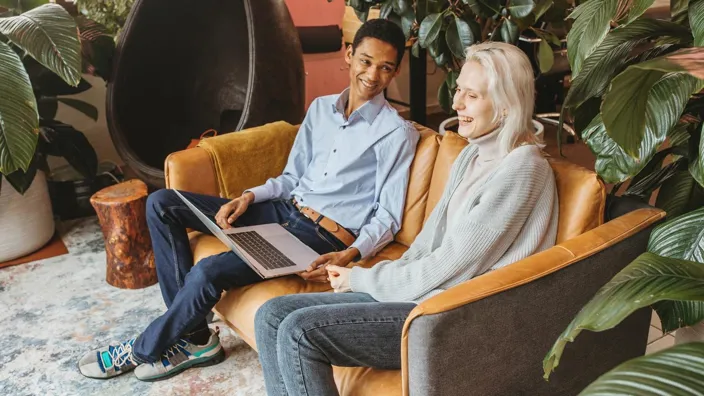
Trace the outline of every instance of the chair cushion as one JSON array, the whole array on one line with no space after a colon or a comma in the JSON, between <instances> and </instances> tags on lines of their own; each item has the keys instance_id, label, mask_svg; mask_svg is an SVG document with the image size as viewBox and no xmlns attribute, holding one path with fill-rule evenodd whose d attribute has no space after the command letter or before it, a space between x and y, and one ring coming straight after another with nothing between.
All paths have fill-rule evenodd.
<instances>
[{"instance_id":1,"label":"chair cushion","mask_svg":"<svg viewBox=\"0 0 704 396\"><path fill-rule=\"evenodd\" d=\"M379 395L390 396L402 395L401 370L382 370L359 367L341 367L333 366L335 381L341 396L375 396Z\"/></svg>"},{"instance_id":2,"label":"chair cushion","mask_svg":"<svg viewBox=\"0 0 704 396\"><path fill-rule=\"evenodd\" d=\"M553 169L558 190L559 210L559 217L557 239L557 243L561 243L584 233L598 226L603 224L606 199L606 190L603 182L594 172L561 158L548 157L548 161Z\"/></svg>"},{"instance_id":3,"label":"chair cushion","mask_svg":"<svg viewBox=\"0 0 704 396\"><path fill-rule=\"evenodd\" d=\"M424 126L414 123L414 127L420 132L420 140L418 143L415 156L411 166L411 171L407 192L401 230L395 235L395 241L407 246L411 244L420 231L424 221L425 211L433 170L440 145L440 135L434 131Z\"/></svg>"},{"instance_id":4,"label":"chair cushion","mask_svg":"<svg viewBox=\"0 0 704 396\"><path fill-rule=\"evenodd\" d=\"M558 191L559 207L559 215L557 243L570 239L603 224L606 195L605 185L594 172L561 158L547 157L554 172ZM461 151L468 143L456 133L448 131L443 137L434 167L425 216L426 221L440 199L454 162Z\"/></svg>"},{"instance_id":5,"label":"chair cushion","mask_svg":"<svg viewBox=\"0 0 704 396\"><path fill-rule=\"evenodd\" d=\"M267 301L275 297L291 294L331 291L329 284L308 282L296 275L291 275L267 280L256 284L234 289L224 292L220 300L214 309L222 319L226 321L249 345L256 349L254 333L254 316L259 307ZM191 232L189 236L195 263L208 256L227 251L229 249L215 237L198 232ZM398 243L392 242L376 255L370 259L359 262L358 265L370 266L382 260L399 258L408 248Z\"/></svg>"},{"instance_id":6,"label":"chair cushion","mask_svg":"<svg viewBox=\"0 0 704 396\"><path fill-rule=\"evenodd\" d=\"M468 142L456 133L448 130L442 138L435 163L432 176L425 213L424 222L428 218L439 201L442 195L450 174L452 166L459 154L466 146Z\"/></svg>"}]
</instances>

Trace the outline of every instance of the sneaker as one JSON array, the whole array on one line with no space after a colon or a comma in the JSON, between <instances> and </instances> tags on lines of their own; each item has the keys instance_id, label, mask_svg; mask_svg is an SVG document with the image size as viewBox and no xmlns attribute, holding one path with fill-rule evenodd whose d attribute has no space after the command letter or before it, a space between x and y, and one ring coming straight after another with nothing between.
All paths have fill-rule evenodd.
<instances>
[{"instance_id":1,"label":"sneaker","mask_svg":"<svg viewBox=\"0 0 704 396\"><path fill-rule=\"evenodd\" d=\"M135 338L122 343L113 345L86 353L79 361L78 366L80 373L88 378L103 379L111 378L135 369L139 364L132 355L132 348Z\"/></svg>"},{"instance_id":2,"label":"sneaker","mask_svg":"<svg viewBox=\"0 0 704 396\"><path fill-rule=\"evenodd\" d=\"M166 379L176 375L191 367L204 367L214 365L221 362L226 358L225 353L219 341L219 331L213 331L211 328L208 342L204 345L197 345L182 339L180 340L163 354L161 360L155 363L144 363L139 365L135 371L135 375L139 380L146 381L157 381Z\"/></svg>"}]
</instances>

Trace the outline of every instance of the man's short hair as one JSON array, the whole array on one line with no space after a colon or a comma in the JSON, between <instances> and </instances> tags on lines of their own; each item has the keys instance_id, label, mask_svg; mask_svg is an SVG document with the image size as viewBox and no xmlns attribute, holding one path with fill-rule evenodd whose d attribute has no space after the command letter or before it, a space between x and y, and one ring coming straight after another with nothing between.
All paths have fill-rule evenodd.
<instances>
[{"instance_id":1,"label":"man's short hair","mask_svg":"<svg viewBox=\"0 0 704 396\"><path fill-rule=\"evenodd\" d=\"M369 20L363 24L361 26L356 33L352 45L352 54L365 38L374 38L388 43L394 47L397 52L396 63L396 67L399 67L404 55L406 41L405 36L401 28L396 24L389 20L377 18Z\"/></svg>"}]
</instances>

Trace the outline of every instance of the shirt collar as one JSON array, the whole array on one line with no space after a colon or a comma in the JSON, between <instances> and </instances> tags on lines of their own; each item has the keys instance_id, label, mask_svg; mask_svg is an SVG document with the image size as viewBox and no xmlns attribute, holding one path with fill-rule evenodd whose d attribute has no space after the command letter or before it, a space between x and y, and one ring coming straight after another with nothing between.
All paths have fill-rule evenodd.
<instances>
[{"instance_id":1,"label":"shirt collar","mask_svg":"<svg viewBox=\"0 0 704 396\"><path fill-rule=\"evenodd\" d=\"M380 92L377 96L366 102L351 114L358 113L371 125L376 117L381 111L386 102L383 92ZM348 101L350 88L348 86L339 96L333 105L333 111L344 115L347 102Z\"/></svg>"}]
</instances>

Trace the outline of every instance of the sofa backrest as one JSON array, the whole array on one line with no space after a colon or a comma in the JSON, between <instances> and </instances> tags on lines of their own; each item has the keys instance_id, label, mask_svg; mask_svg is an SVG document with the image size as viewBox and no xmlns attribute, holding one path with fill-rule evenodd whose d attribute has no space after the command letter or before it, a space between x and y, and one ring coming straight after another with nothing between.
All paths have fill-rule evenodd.
<instances>
[{"instance_id":1,"label":"sofa backrest","mask_svg":"<svg viewBox=\"0 0 704 396\"><path fill-rule=\"evenodd\" d=\"M395 237L395 241L409 247L420 231L425 219L425 213L433 170L440 145L441 136L436 132L426 127L413 122L414 127L420 132L420 139L417 145L416 152L410 171L411 172L407 191L402 222L402 227Z\"/></svg>"},{"instance_id":2,"label":"sofa backrest","mask_svg":"<svg viewBox=\"0 0 704 396\"><path fill-rule=\"evenodd\" d=\"M563 159L548 157L549 162L555 174L559 203L559 217L557 243L570 239L603 224L606 196L606 191L603 183L594 172ZM423 223L428 218L440 199L448 179L453 163L463 148L467 145L466 141L454 132L447 132L442 138L433 170L428 195L426 208Z\"/></svg>"}]
</instances>

